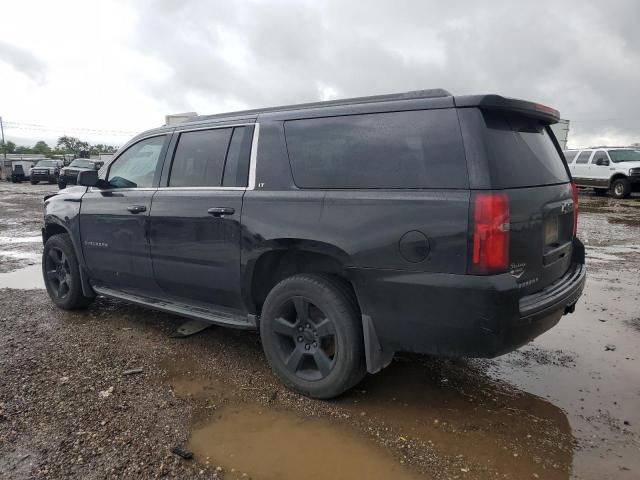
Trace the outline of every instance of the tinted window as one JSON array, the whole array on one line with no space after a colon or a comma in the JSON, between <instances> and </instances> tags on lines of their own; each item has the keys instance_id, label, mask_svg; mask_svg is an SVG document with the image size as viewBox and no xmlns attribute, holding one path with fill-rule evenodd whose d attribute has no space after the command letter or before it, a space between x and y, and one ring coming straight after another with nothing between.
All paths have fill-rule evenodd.
<instances>
[{"instance_id":1,"label":"tinted window","mask_svg":"<svg viewBox=\"0 0 640 480\"><path fill-rule=\"evenodd\" d=\"M145 188L152 187L154 178L162 150L165 140L165 136L159 136L140 141L130 147L113 162L109 169L108 183L111 187L128 188Z\"/></svg>"},{"instance_id":2,"label":"tinted window","mask_svg":"<svg viewBox=\"0 0 640 480\"><path fill-rule=\"evenodd\" d=\"M566 159L569 164L573 162L578 152L579 151L565 151L564 154Z\"/></svg>"},{"instance_id":3,"label":"tinted window","mask_svg":"<svg viewBox=\"0 0 640 480\"><path fill-rule=\"evenodd\" d=\"M588 163L589 157L590 157L592 152L590 151L582 151L578 156L576 160L576 164L584 164Z\"/></svg>"},{"instance_id":4,"label":"tinted window","mask_svg":"<svg viewBox=\"0 0 640 480\"><path fill-rule=\"evenodd\" d=\"M69 165L70 167L89 168L95 168L95 163L89 160L80 159L76 159Z\"/></svg>"},{"instance_id":5,"label":"tinted window","mask_svg":"<svg viewBox=\"0 0 640 480\"><path fill-rule=\"evenodd\" d=\"M442 109L343 116L289 121L285 122L286 139L293 174L296 185L303 188L468 188L465 157L455 109Z\"/></svg>"},{"instance_id":6,"label":"tinted window","mask_svg":"<svg viewBox=\"0 0 640 480\"><path fill-rule=\"evenodd\" d=\"M598 150L594 155L591 161L591 164L595 164L599 160L609 160L607 155L605 151L601 150Z\"/></svg>"},{"instance_id":7,"label":"tinted window","mask_svg":"<svg viewBox=\"0 0 640 480\"><path fill-rule=\"evenodd\" d=\"M222 185L226 187L246 187L248 183L248 173L249 167L253 127L236 127L234 129L226 159Z\"/></svg>"},{"instance_id":8,"label":"tinted window","mask_svg":"<svg viewBox=\"0 0 640 480\"><path fill-rule=\"evenodd\" d=\"M486 127L484 143L486 147L486 153L490 166L491 183L496 187L503 188L545 185L569 182L569 176L561 154L556 148L550 135L547 126L537 120L522 116L509 116L496 112L482 111Z\"/></svg>"},{"instance_id":9,"label":"tinted window","mask_svg":"<svg viewBox=\"0 0 640 480\"><path fill-rule=\"evenodd\" d=\"M176 148L170 173L169 186L177 187L198 186L221 186L225 157L233 128L224 128L181 133Z\"/></svg>"},{"instance_id":10,"label":"tinted window","mask_svg":"<svg viewBox=\"0 0 640 480\"><path fill-rule=\"evenodd\" d=\"M616 150L609 150L609 153L613 162L617 163L622 162L640 162L640 151L628 149L618 149Z\"/></svg>"}]
</instances>

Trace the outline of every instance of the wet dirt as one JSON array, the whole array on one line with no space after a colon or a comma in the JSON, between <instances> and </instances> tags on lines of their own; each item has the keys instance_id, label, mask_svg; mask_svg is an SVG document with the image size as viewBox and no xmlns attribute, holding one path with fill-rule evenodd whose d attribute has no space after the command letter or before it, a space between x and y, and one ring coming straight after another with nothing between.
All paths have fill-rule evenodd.
<instances>
[{"instance_id":1,"label":"wet dirt","mask_svg":"<svg viewBox=\"0 0 640 480\"><path fill-rule=\"evenodd\" d=\"M44 195L58 191L57 185L42 184L34 185L27 183L15 184L0 180L0 273L12 271L32 264L39 263L42 244L40 229L42 225L42 209Z\"/></svg>"},{"instance_id":2,"label":"wet dirt","mask_svg":"<svg viewBox=\"0 0 640 480\"><path fill-rule=\"evenodd\" d=\"M26 292L37 305L28 318L8 294L0 292L6 317L0 337L0 370L7 378L0 393L0 476L8 464L26 478L43 469L82 479L79 468L61 452L52 460L55 445L33 432L33 426L44 424L54 437L67 431L62 415L55 416L58 403L45 410L52 391L20 356L35 349L53 366L61 364L80 389L114 384L113 365L121 369L144 365L144 374L126 381L117 379L115 410L100 410L107 426L85 445L127 437L118 455L96 454L83 459L87 465L130 477L148 478L167 470L179 478L385 478L636 479L640 471L640 259L638 253L640 197L622 201L582 194L579 233L586 243L589 273L586 290L574 314L565 316L556 327L516 352L491 360L447 360L400 354L386 370L367 378L352 391L332 402L314 401L286 390L267 368L256 333L214 328L181 340L166 337L182 321L176 317L155 313L102 298L87 311L70 314L51 308L43 290ZM38 408L34 416L11 424L11 450L2 439L7 429L1 413L12 411L14 399L1 393L9 388ZM176 460L168 448L176 443L196 454L192 462ZM6 319L43 322L46 327L20 326L14 331ZM24 330L42 329L42 337L25 344L21 339ZM73 396L69 408L92 408ZM148 415L163 404L164 417ZM125 404L129 412L124 418L116 405ZM92 358L109 345L108 356ZM84 357L75 367L73 352ZM32 459L20 464L26 451Z\"/></svg>"}]
</instances>

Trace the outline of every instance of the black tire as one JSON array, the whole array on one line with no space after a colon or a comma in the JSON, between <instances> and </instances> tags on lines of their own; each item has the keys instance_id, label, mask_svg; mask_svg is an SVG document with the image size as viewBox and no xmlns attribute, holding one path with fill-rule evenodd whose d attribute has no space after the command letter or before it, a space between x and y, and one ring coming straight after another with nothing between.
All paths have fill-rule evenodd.
<instances>
[{"instance_id":1,"label":"black tire","mask_svg":"<svg viewBox=\"0 0 640 480\"><path fill-rule=\"evenodd\" d=\"M607 189L605 188L595 188L594 191L597 196L605 196L607 193Z\"/></svg>"},{"instance_id":2,"label":"black tire","mask_svg":"<svg viewBox=\"0 0 640 480\"><path fill-rule=\"evenodd\" d=\"M32 180L29 182L33 185L35 185L39 183L38 181L34 181Z\"/></svg>"},{"instance_id":3,"label":"black tire","mask_svg":"<svg viewBox=\"0 0 640 480\"><path fill-rule=\"evenodd\" d=\"M60 190L66 188L66 183L64 183L58 182L58 186Z\"/></svg>"},{"instance_id":4,"label":"black tire","mask_svg":"<svg viewBox=\"0 0 640 480\"><path fill-rule=\"evenodd\" d=\"M612 182L610 191L613 198L620 199L627 198L631 192L631 187L629 182L627 178L618 178Z\"/></svg>"},{"instance_id":5,"label":"black tire","mask_svg":"<svg viewBox=\"0 0 640 480\"><path fill-rule=\"evenodd\" d=\"M340 280L325 275L301 274L286 278L271 290L263 306L260 324L260 330L263 348L268 361L274 371L288 388L313 398L326 399L338 396L359 382L366 373L362 326L356 302L348 288L340 284Z\"/></svg>"},{"instance_id":6,"label":"black tire","mask_svg":"<svg viewBox=\"0 0 640 480\"><path fill-rule=\"evenodd\" d=\"M44 247L42 262L42 269L45 285L48 293L53 302L62 309L69 310L84 308L92 302L94 298L83 296L78 262L69 234L58 234L49 238Z\"/></svg>"}]
</instances>

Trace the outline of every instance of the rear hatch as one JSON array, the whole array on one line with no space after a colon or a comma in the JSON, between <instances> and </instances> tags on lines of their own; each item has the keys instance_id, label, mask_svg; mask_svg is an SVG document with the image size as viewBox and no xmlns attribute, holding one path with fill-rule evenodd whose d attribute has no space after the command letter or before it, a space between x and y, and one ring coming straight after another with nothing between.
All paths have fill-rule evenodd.
<instances>
[{"instance_id":1,"label":"rear hatch","mask_svg":"<svg viewBox=\"0 0 640 480\"><path fill-rule=\"evenodd\" d=\"M458 109L469 167L471 189L475 191L473 197L490 191L508 200L508 224L503 228L508 231L508 254L503 271L507 270L514 276L523 296L540 290L564 275L571 266L574 230L574 216L577 212L571 180L565 161L549 126L559 117L554 110L527 102L507 100L497 97L505 102L497 106L478 104Z\"/></svg>"}]
</instances>

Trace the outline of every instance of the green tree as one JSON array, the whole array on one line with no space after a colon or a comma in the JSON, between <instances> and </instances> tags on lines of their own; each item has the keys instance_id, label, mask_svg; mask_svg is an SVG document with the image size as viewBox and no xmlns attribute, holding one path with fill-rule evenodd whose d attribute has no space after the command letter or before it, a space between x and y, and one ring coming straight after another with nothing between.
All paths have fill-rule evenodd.
<instances>
[{"instance_id":1,"label":"green tree","mask_svg":"<svg viewBox=\"0 0 640 480\"><path fill-rule=\"evenodd\" d=\"M15 152L16 147L15 143L11 141L7 141L6 143L2 143L2 141L0 141L0 153L5 153L9 154Z\"/></svg>"},{"instance_id":2,"label":"green tree","mask_svg":"<svg viewBox=\"0 0 640 480\"><path fill-rule=\"evenodd\" d=\"M62 150L66 153L72 153L78 155L82 151L89 150L89 144L75 137L63 136L58 139L57 143L57 147Z\"/></svg>"},{"instance_id":3,"label":"green tree","mask_svg":"<svg viewBox=\"0 0 640 480\"><path fill-rule=\"evenodd\" d=\"M15 153L20 154L26 154L33 153L32 149L31 147L23 146L17 146L15 149Z\"/></svg>"},{"instance_id":4,"label":"green tree","mask_svg":"<svg viewBox=\"0 0 640 480\"><path fill-rule=\"evenodd\" d=\"M90 154L95 155L107 153L114 153L118 150L115 146L101 144L97 144L92 146L91 145Z\"/></svg>"},{"instance_id":5,"label":"green tree","mask_svg":"<svg viewBox=\"0 0 640 480\"><path fill-rule=\"evenodd\" d=\"M32 152L38 154L42 154L46 156L50 156L52 152L51 148L50 148L46 142L42 141L38 141L32 148Z\"/></svg>"}]
</instances>

